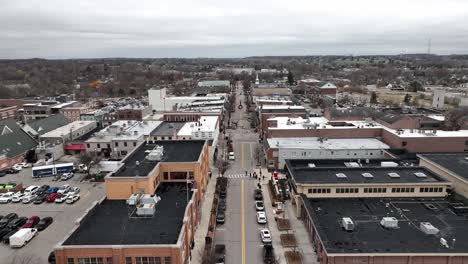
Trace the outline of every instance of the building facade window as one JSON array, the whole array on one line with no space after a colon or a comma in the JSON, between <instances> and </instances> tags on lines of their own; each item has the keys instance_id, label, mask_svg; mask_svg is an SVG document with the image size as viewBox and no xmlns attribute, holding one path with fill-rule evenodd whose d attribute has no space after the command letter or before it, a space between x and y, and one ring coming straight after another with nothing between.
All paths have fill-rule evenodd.
<instances>
[{"instance_id":1,"label":"building facade window","mask_svg":"<svg viewBox=\"0 0 468 264\"><path fill-rule=\"evenodd\" d=\"M135 263L138 264L161 264L161 257L155 257L151 256L147 257L143 256L144 257L135 257Z\"/></svg>"},{"instance_id":2,"label":"building facade window","mask_svg":"<svg viewBox=\"0 0 468 264\"><path fill-rule=\"evenodd\" d=\"M407 146L407 142L405 141L403 141L402 144L403 148L405 146Z\"/></svg>"},{"instance_id":3,"label":"building facade window","mask_svg":"<svg viewBox=\"0 0 468 264\"><path fill-rule=\"evenodd\" d=\"M124 144L124 147L127 147L127 142L122 143Z\"/></svg>"},{"instance_id":4,"label":"building facade window","mask_svg":"<svg viewBox=\"0 0 468 264\"><path fill-rule=\"evenodd\" d=\"M443 188L441 187L421 187L420 190L420 192L443 192Z\"/></svg>"},{"instance_id":5,"label":"building facade window","mask_svg":"<svg viewBox=\"0 0 468 264\"><path fill-rule=\"evenodd\" d=\"M90 148L90 144L88 142L86 145L89 150Z\"/></svg>"},{"instance_id":6,"label":"building facade window","mask_svg":"<svg viewBox=\"0 0 468 264\"><path fill-rule=\"evenodd\" d=\"M106 257L106 264L113 264L113 257Z\"/></svg>"},{"instance_id":7,"label":"building facade window","mask_svg":"<svg viewBox=\"0 0 468 264\"><path fill-rule=\"evenodd\" d=\"M405 193L414 192L415 190L415 188L409 187L395 187L397 188L392 188L392 193Z\"/></svg>"},{"instance_id":8,"label":"building facade window","mask_svg":"<svg viewBox=\"0 0 468 264\"><path fill-rule=\"evenodd\" d=\"M337 193L359 193L359 188L336 188L335 191Z\"/></svg>"},{"instance_id":9,"label":"building facade window","mask_svg":"<svg viewBox=\"0 0 468 264\"><path fill-rule=\"evenodd\" d=\"M133 264L132 261L132 257L125 257L125 264Z\"/></svg>"},{"instance_id":10,"label":"building facade window","mask_svg":"<svg viewBox=\"0 0 468 264\"><path fill-rule=\"evenodd\" d=\"M169 255L169 257L164 257L164 264L172 264L172 259Z\"/></svg>"},{"instance_id":11,"label":"building facade window","mask_svg":"<svg viewBox=\"0 0 468 264\"><path fill-rule=\"evenodd\" d=\"M364 193L385 193L387 192L387 188L364 188Z\"/></svg>"},{"instance_id":12,"label":"building facade window","mask_svg":"<svg viewBox=\"0 0 468 264\"><path fill-rule=\"evenodd\" d=\"M74 264L75 262L74 263L74 258L67 258L67 264Z\"/></svg>"},{"instance_id":13,"label":"building facade window","mask_svg":"<svg viewBox=\"0 0 468 264\"><path fill-rule=\"evenodd\" d=\"M314 188L313 190L312 188L312 193L317 193L322 194L331 193L331 189L329 188Z\"/></svg>"},{"instance_id":14,"label":"building facade window","mask_svg":"<svg viewBox=\"0 0 468 264\"><path fill-rule=\"evenodd\" d=\"M83 258L78 258L78 264L103 264L103 258L101 257L87 257Z\"/></svg>"},{"instance_id":15,"label":"building facade window","mask_svg":"<svg viewBox=\"0 0 468 264\"><path fill-rule=\"evenodd\" d=\"M133 146L136 147L137 143L136 145L136 142L133 142Z\"/></svg>"}]
</instances>

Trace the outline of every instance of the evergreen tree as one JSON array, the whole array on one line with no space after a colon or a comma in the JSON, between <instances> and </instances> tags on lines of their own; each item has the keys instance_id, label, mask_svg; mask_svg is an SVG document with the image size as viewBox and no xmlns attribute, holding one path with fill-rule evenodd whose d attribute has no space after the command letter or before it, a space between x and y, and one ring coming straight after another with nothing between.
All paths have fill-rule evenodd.
<instances>
[{"instance_id":1,"label":"evergreen tree","mask_svg":"<svg viewBox=\"0 0 468 264\"><path fill-rule=\"evenodd\" d=\"M377 104L377 95L374 90L371 95L370 102L372 104Z\"/></svg>"},{"instance_id":2,"label":"evergreen tree","mask_svg":"<svg viewBox=\"0 0 468 264\"><path fill-rule=\"evenodd\" d=\"M289 85L293 85L294 83L294 78L293 74L289 69L287 79Z\"/></svg>"}]
</instances>

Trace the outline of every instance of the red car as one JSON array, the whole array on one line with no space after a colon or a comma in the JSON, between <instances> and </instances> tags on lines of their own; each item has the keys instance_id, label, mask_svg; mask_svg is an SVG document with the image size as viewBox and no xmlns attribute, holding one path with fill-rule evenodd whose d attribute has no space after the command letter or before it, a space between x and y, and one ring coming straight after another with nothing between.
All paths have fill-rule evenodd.
<instances>
[{"instance_id":1,"label":"red car","mask_svg":"<svg viewBox=\"0 0 468 264\"><path fill-rule=\"evenodd\" d=\"M31 216L23 226L23 228L33 228L40 220L41 219L37 216L32 216L32 218Z\"/></svg>"},{"instance_id":2,"label":"red car","mask_svg":"<svg viewBox=\"0 0 468 264\"><path fill-rule=\"evenodd\" d=\"M46 200L49 204L50 203L54 202L56 198L60 197L60 194L58 193L51 193L47 196Z\"/></svg>"}]
</instances>

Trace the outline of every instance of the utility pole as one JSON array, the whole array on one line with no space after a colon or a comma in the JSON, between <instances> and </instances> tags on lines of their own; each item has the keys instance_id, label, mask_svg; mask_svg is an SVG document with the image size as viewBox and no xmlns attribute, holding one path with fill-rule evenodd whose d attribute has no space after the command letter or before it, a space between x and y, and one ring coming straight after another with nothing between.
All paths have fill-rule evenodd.
<instances>
[{"instance_id":1,"label":"utility pole","mask_svg":"<svg viewBox=\"0 0 468 264\"><path fill-rule=\"evenodd\" d=\"M429 38L428 43L428 49L427 53L430 54L431 54L431 38Z\"/></svg>"}]
</instances>

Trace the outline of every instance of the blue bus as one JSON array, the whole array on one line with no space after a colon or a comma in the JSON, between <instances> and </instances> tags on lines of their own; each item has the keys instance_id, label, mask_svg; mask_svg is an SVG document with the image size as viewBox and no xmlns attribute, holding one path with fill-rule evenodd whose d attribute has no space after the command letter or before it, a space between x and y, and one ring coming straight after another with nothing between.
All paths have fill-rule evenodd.
<instances>
[{"instance_id":1,"label":"blue bus","mask_svg":"<svg viewBox=\"0 0 468 264\"><path fill-rule=\"evenodd\" d=\"M56 164L43 166L33 167L32 170L32 176L33 178L40 177L46 177L55 175L60 174L68 173L69 172L73 172L74 168L74 167L73 163L63 163L61 164Z\"/></svg>"}]
</instances>

